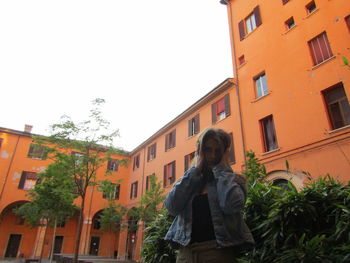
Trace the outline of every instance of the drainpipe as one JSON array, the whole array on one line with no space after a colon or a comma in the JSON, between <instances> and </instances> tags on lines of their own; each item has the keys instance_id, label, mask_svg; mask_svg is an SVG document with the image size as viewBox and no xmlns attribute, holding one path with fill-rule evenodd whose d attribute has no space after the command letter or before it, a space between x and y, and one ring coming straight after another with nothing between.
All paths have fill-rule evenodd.
<instances>
[{"instance_id":1,"label":"drainpipe","mask_svg":"<svg viewBox=\"0 0 350 263\"><path fill-rule=\"evenodd\" d=\"M238 101L239 118L241 135L242 137L242 148L243 154L244 164L246 167L246 157L245 155L246 151L245 140L245 136L242 118L241 102L239 90L239 82L237 65L236 60L236 51L234 37L232 13L232 8L230 2L230 0L221 0L220 3L228 6L229 14L230 32L232 43L231 43L233 55L233 61L232 59L234 70L234 77L235 81L234 85L236 86L236 93Z\"/></svg>"}]
</instances>

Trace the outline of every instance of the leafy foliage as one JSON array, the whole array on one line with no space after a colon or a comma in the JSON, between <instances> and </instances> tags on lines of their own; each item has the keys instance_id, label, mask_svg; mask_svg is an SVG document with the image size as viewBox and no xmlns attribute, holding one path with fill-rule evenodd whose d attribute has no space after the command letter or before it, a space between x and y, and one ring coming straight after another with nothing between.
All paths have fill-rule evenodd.
<instances>
[{"instance_id":1,"label":"leafy foliage","mask_svg":"<svg viewBox=\"0 0 350 263\"><path fill-rule=\"evenodd\" d=\"M147 227L144 231L146 237L143 242L141 253L142 258L145 263L175 263L176 259L176 250L172 248L171 244L163 239L170 226L173 219L168 213L166 209L162 209L149 223Z\"/></svg>"}]
</instances>

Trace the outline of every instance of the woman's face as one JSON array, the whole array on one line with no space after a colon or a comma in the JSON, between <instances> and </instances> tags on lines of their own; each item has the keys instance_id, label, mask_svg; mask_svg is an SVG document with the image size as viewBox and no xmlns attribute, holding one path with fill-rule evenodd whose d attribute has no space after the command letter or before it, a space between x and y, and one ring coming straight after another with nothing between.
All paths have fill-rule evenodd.
<instances>
[{"instance_id":1,"label":"woman's face","mask_svg":"<svg viewBox=\"0 0 350 263\"><path fill-rule=\"evenodd\" d=\"M222 144L219 144L216 140L212 139L208 139L204 144L203 151L204 158L206 163L209 167L212 167L216 165L221 161L224 151Z\"/></svg>"}]
</instances>

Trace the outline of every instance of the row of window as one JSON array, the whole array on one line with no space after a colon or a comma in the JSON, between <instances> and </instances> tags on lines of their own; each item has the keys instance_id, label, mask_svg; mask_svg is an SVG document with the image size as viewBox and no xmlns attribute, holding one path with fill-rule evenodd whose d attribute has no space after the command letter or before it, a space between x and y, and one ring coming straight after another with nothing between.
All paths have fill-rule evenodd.
<instances>
[{"instance_id":1,"label":"row of window","mask_svg":"<svg viewBox=\"0 0 350 263\"><path fill-rule=\"evenodd\" d=\"M350 125L350 109L349 102L347 97L342 83L339 83L323 91L322 93L327 110L328 116L332 129L338 129L348 125ZM277 138L273 118L272 114L264 119L260 120L260 124L263 136L264 148L265 152L269 152L278 148Z\"/></svg>"},{"instance_id":2,"label":"row of window","mask_svg":"<svg viewBox=\"0 0 350 263\"><path fill-rule=\"evenodd\" d=\"M231 114L230 107L230 101L229 94L227 94L221 98L217 101L211 105L212 113L212 125L219 121L224 119ZM192 137L200 132L200 115L198 114L188 120L188 137ZM176 129L175 129L165 135L165 152L168 151L176 146ZM158 144L154 143L147 148L147 160L148 162L155 159L157 150L157 145ZM133 170L139 168L140 164L140 154L136 154L133 159Z\"/></svg>"},{"instance_id":3,"label":"row of window","mask_svg":"<svg viewBox=\"0 0 350 263\"><path fill-rule=\"evenodd\" d=\"M332 57L333 57L333 53L330 47L326 32L321 33L309 41L308 40L308 44L313 63L314 67L315 66L323 62ZM259 6L256 6L253 10L245 19L240 21L238 24L239 33L241 41L250 33L262 24L261 16ZM305 6L308 15L312 13L317 9L315 2L312 1ZM293 17L291 17L285 21L286 29L290 29L295 26L295 22ZM350 32L350 15L348 15L344 20ZM239 65L244 65L245 61L244 55L241 55L238 59ZM289 0L283 0L285 5ZM257 98L261 94L257 92Z\"/></svg>"}]
</instances>

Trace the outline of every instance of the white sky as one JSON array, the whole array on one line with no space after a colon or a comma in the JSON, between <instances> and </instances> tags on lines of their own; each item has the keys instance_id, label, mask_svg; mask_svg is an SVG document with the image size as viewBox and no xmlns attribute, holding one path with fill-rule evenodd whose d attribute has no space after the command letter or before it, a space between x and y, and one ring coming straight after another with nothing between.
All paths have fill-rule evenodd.
<instances>
[{"instance_id":1,"label":"white sky","mask_svg":"<svg viewBox=\"0 0 350 263\"><path fill-rule=\"evenodd\" d=\"M233 76L232 69L228 22L226 6L220 4L218 0L81 0L35 0L0 0L0 84L2 113L0 119L0 126L23 131L24 124L34 125L32 133L47 134L49 125L59 121L60 116L67 114L77 121L86 119L93 99L98 97L107 100L104 109L105 117L112 123L111 127L119 128L121 137L116 141L116 145L130 151L139 145L162 127L227 78Z\"/></svg>"}]
</instances>

